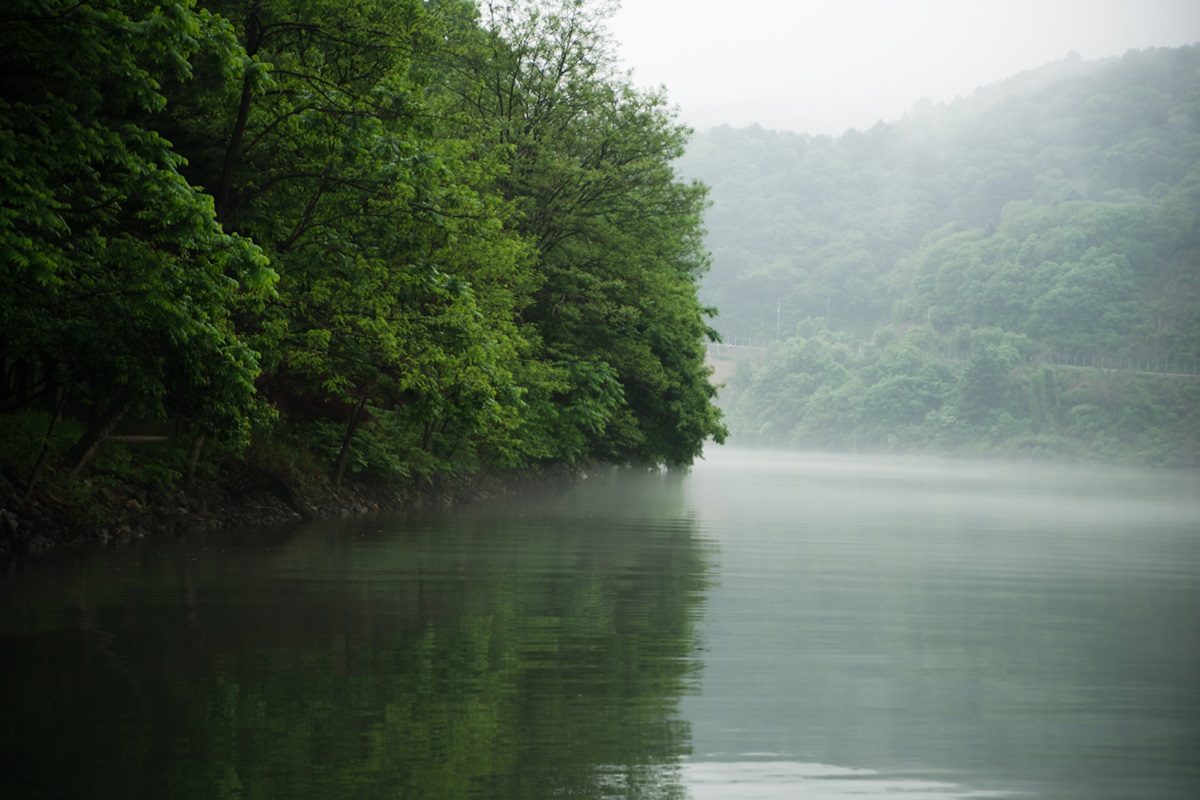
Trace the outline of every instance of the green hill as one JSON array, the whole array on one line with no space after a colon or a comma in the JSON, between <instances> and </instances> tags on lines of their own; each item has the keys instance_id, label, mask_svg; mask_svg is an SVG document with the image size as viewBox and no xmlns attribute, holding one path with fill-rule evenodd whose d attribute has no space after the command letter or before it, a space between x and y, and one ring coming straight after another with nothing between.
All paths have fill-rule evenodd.
<instances>
[{"instance_id":1,"label":"green hill","mask_svg":"<svg viewBox=\"0 0 1200 800\"><path fill-rule=\"evenodd\" d=\"M1200 46L1131 52L1122 58L1088 62L1073 58L1016 76L947 105L920 105L899 122L832 138L763 130L718 128L696 136L681 169L711 185L713 204L707 219L713 264L701 297L722 312L716 326L729 341L780 342L766 367L732 381L741 388L730 409L730 428L740 441L807 446L1047 454L1110 460L1191 463L1197 461L1197 386L1184 377L1147 378L1147 374L1200 372ZM1116 369L1099 379L1078 366ZM1044 398L1047 380L1054 384L1053 403Z\"/></svg>"}]
</instances>

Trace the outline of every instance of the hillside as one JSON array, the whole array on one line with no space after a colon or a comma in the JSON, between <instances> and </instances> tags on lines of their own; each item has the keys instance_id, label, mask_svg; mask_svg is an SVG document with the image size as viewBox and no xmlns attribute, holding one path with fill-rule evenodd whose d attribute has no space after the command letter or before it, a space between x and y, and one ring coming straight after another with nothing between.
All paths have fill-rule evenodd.
<instances>
[{"instance_id":1,"label":"hillside","mask_svg":"<svg viewBox=\"0 0 1200 800\"><path fill-rule=\"evenodd\" d=\"M920 105L898 122L831 138L763 130L719 128L695 136L681 169L711 186L713 205L706 220L713 263L700 297L721 310L716 326L727 340L775 341L777 357L759 372L732 381L741 389L730 410L730 430L742 441L809 446L1052 454L1101 459L1185 463L1195 462L1196 388L1187 382L1145 385L1134 376L1145 373L1190 373L1200 368L1200 47L1128 52L1123 58L1087 62L1074 58L1022 74L945 106ZM1057 374L1055 385L1072 389L1050 417L1031 409L1030 382L1068 367L1120 368L1120 388L1107 381L1108 409L1098 416L1076 407L1105 407L1091 378ZM970 368L995 372L993 383L968 401ZM1150 398L1152 408L1130 413L1128 391ZM921 388L890 395L881 384L894 379ZM1130 414L1150 433L1130 433Z\"/></svg>"}]
</instances>

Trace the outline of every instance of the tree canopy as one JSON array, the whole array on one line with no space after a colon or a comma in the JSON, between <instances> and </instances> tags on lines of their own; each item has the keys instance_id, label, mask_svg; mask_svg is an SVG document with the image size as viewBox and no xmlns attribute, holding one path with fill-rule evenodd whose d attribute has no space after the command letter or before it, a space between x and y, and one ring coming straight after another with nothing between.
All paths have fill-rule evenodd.
<instances>
[{"instance_id":1,"label":"tree canopy","mask_svg":"<svg viewBox=\"0 0 1200 800\"><path fill-rule=\"evenodd\" d=\"M54 387L99 410L103 428L128 411L184 414L193 422L229 433L242 431L253 400L253 381L259 370L258 356L236 329L235 315L260 305L270 294L276 277L259 247L220 226L211 198L190 185L181 172L185 160L158 131L154 121L167 108L166 92L192 77L193 61L206 57L221 75L237 72L236 45L228 24L185 3L159 5L15 2L0 13L0 138L0 244L5 268L0 276L0 345L7 363L21 360L38 366L37 388ZM11 409L31 387L27 383L5 404Z\"/></svg>"},{"instance_id":2,"label":"tree canopy","mask_svg":"<svg viewBox=\"0 0 1200 800\"><path fill-rule=\"evenodd\" d=\"M723 432L704 360L704 343L715 336L696 290L709 262L700 231L706 189L674 172L688 136L661 93L641 91L612 67L616 56L603 28L608 7L571 0L473 4L456 0L82 2L16 0L1 11L0 157L0 347L6 365L2 414L50 406L50 397L70 397L65 409L91 409L72 467L79 468L124 415L168 419L194 439L236 443L251 435L298 443L324 460L331 476L416 477L585 461L686 465Z\"/></svg>"}]
</instances>

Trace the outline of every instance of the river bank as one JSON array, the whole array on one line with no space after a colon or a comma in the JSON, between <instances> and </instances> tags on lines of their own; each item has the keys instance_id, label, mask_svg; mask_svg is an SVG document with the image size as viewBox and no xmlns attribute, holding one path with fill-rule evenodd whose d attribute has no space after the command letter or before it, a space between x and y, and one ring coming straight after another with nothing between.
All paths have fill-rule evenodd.
<instances>
[{"instance_id":1,"label":"river bank","mask_svg":"<svg viewBox=\"0 0 1200 800\"><path fill-rule=\"evenodd\" d=\"M43 552L60 547L93 543L126 542L149 537L255 526L281 525L315 519L347 518L381 513L420 512L506 496L534 485L559 485L579 479L582 471L564 464L535 472L449 476L425 484L348 482L337 487L326 481L304 481L277 472L240 466L209 478L198 478L187 488L156 489L128 481L93 478L75 482L48 481L25 499L8 484L0 497L0 557Z\"/></svg>"}]
</instances>

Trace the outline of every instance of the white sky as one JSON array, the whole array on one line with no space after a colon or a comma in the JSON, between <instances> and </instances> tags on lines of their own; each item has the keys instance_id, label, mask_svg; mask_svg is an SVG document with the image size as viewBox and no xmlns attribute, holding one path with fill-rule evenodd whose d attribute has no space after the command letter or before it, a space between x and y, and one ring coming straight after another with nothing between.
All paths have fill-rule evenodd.
<instances>
[{"instance_id":1,"label":"white sky","mask_svg":"<svg viewBox=\"0 0 1200 800\"><path fill-rule=\"evenodd\" d=\"M608 24L625 67L633 69L634 84L644 87L666 86L669 100L680 107L682 120L699 129L727 123L740 128L757 122L767 128L833 136L849 128L868 129L878 121L900 119L923 96L940 103L971 94L977 88L1065 57L1072 49L1088 60L1122 54L1130 49L1200 43L1200 0L803 0L622 0L622 7Z\"/></svg>"}]
</instances>

